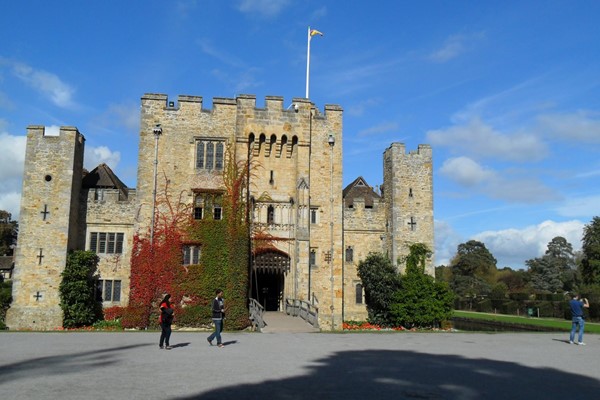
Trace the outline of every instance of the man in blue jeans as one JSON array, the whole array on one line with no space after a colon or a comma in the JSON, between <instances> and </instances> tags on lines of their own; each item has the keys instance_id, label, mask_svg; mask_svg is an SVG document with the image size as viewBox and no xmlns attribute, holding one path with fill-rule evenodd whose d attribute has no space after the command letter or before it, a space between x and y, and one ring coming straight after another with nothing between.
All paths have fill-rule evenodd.
<instances>
[{"instance_id":1,"label":"man in blue jeans","mask_svg":"<svg viewBox=\"0 0 600 400\"><path fill-rule=\"evenodd\" d=\"M221 289L217 289L215 298L212 302L212 319L215 326L215 331L206 339L212 347L212 341L215 337L217 340L217 346L221 348L224 347L220 334L223 328L223 320L225 316L225 313L223 297L223 292Z\"/></svg>"},{"instance_id":2,"label":"man in blue jeans","mask_svg":"<svg viewBox=\"0 0 600 400\"><path fill-rule=\"evenodd\" d=\"M569 302L571 311L572 319L572 326L569 343L574 344L575 335L577 328L579 328L578 337L578 345L586 345L583 341L584 327L585 323L584 318L584 308L589 308L589 303L586 298L580 299L580 295L574 295L571 301Z\"/></svg>"}]
</instances>

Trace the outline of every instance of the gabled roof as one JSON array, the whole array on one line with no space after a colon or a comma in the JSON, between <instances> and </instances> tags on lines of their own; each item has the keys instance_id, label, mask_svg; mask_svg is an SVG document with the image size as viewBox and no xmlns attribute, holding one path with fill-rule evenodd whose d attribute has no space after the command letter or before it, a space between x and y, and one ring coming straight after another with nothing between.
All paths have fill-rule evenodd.
<instances>
[{"instance_id":1,"label":"gabled roof","mask_svg":"<svg viewBox=\"0 0 600 400\"><path fill-rule=\"evenodd\" d=\"M127 187L104 162L83 177L82 184L82 188L103 188L118 189L127 192Z\"/></svg>"},{"instance_id":2,"label":"gabled roof","mask_svg":"<svg viewBox=\"0 0 600 400\"><path fill-rule=\"evenodd\" d=\"M343 195L344 203L348 206L353 204L355 198L363 198L366 206L372 206L374 202L373 199L379 199L382 197L374 191L372 187L368 185L364 178L360 176L347 186L343 191Z\"/></svg>"}]
</instances>

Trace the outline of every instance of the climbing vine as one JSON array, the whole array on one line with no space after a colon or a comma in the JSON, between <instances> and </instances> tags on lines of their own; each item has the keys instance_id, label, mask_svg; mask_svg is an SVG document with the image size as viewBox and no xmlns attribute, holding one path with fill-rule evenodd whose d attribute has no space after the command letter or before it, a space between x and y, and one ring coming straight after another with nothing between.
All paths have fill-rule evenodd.
<instances>
[{"instance_id":1,"label":"climbing vine","mask_svg":"<svg viewBox=\"0 0 600 400\"><path fill-rule=\"evenodd\" d=\"M131 288L129 305L123 314L122 323L124 327L145 327L156 324L157 304L165 293L170 293L175 306L176 324L183 326L205 326L211 322L210 303L217 288L223 289L225 293L227 329L244 329L249 323L247 307L249 235L247 219L248 211L244 195L251 164L244 162L235 162L232 152L228 147L226 156L228 160L223 175L224 192L222 198L223 214L221 220L206 219L196 220L192 218L192 205L182 202L182 193L176 198L170 192L168 178L164 177L164 190L157 199L153 239L151 243L149 232L134 237L131 265ZM201 249L198 265L182 266L182 246L188 244L198 245Z\"/></svg>"}]
</instances>

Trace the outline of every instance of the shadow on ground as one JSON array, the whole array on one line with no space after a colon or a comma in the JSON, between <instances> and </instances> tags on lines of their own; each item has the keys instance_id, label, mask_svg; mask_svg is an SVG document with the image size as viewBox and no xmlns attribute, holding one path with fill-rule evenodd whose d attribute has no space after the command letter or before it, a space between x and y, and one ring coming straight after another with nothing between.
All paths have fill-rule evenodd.
<instances>
[{"instance_id":1,"label":"shadow on ground","mask_svg":"<svg viewBox=\"0 0 600 400\"><path fill-rule=\"evenodd\" d=\"M124 350L128 350L139 347L152 346L149 344L136 344L78 353L34 358L30 360L5 365L0 368L0 384L4 382L11 381L21 378L29 377L37 373L46 375L50 374L57 375L61 375L84 369L109 367L117 362L115 355Z\"/></svg>"},{"instance_id":2,"label":"shadow on ground","mask_svg":"<svg viewBox=\"0 0 600 400\"><path fill-rule=\"evenodd\" d=\"M310 367L306 375L258 383L226 387L196 395L178 398L179 400L234 399L356 399L382 398L399 399L528 399L538 399L597 398L600 388L600 381L594 379L547 368L533 368L509 362L480 359L470 359L452 355L434 355L408 351L349 351L336 353L330 357L318 360ZM223 383L228 381L227 372L221 371Z\"/></svg>"}]
</instances>

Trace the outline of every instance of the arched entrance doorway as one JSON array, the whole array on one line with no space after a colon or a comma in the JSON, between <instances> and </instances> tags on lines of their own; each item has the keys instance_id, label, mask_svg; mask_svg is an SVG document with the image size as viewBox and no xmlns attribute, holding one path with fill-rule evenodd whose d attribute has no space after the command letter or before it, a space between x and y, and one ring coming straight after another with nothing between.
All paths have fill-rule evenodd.
<instances>
[{"instance_id":1,"label":"arched entrance doorway","mask_svg":"<svg viewBox=\"0 0 600 400\"><path fill-rule=\"evenodd\" d=\"M279 311L283 298L285 275L290 270L290 257L284 252L274 249L267 249L269 250L256 251L253 258L253 276L252 287L253 285L252 297L256 299L264 307L265 311Z\"/></svg>"}]
</instances>

